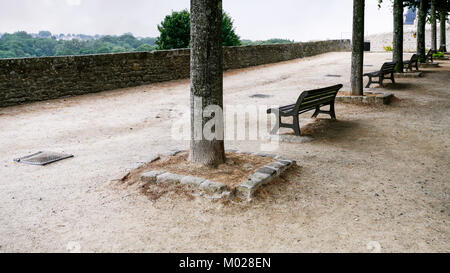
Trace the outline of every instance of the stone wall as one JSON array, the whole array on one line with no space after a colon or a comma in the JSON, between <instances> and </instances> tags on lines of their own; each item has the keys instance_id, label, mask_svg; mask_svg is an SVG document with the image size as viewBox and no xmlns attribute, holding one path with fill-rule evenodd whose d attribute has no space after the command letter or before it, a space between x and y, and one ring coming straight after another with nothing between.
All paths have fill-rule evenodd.
<instances>
[{"instance_id":1,"label":"stone wall","mask_svg":"<svg viewBox=\"0 0 450 273\"><path fill-rule=\"evenodd\" d=\"M382 33L380 34L376 34L366 37L366 41L367 40L371 42L371 51L385 51L383 46L393 46L392 42L393 42L393 33ZM417 48L417 38L414 38L413 34L417 31L409 26L405 26L404 31L404 44L403 42L405 52L416 52ZM426 48L428 49L431 48L431 31L428 27L426 30L425 39ZM440 29L438 23L437 34L437 39L438 49L440 46L440 42L439 35ZM450 37L450 27L447 27L446 32L446 37L449 37ZM446 45L448 50L450 47L450 39L448 38L446 40L447 44Z\"/></svg>"},{"instance_id":2,"label":"stone wall","mask_svg":"<svg viewBox=\"0 0 450 273\"><path fill-rule=\"evenodd\" d=\"M178 79L188 78L190 71L190 53L188 49L133 53L108 54L77 56L12 59L0 59L0 107L15 105L30 102L84 94ZM224 69L236 69L306 57L333 51L350 51L350 40L330 40L325 41L279 45L266 45L231 47L224 48Z\"/></svg>"}]
</instances>

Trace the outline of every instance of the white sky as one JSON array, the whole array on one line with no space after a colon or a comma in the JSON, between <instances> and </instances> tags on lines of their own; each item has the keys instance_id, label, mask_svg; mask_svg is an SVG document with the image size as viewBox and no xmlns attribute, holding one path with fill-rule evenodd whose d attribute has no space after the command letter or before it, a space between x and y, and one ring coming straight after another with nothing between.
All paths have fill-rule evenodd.
<instances>
[{"instance_id":1,"label":"white sky","mask_svg":"<svg viewBox=\"0 0 450 273\"><path fill-rule=\"evenodd\" d=\"M137 36L153 37L160 36L156 26L173 10L177 11L189 7L190 0L0 0L0 33L7 32L11 33L20 30L36 33L40 30L48 30L55 34L63 33L106 34L118 35L129 32ZM350 38L351 34L352 14L352 0L223 0L223 6L233 19L237 34L243 39L260 40L272 38L285 38L298 41L318 40L340 38ZM392 26L392 10L390 1L386 0L381 9L377 7L377 0L366 0L366 35L384 32L391 32Z\"/></svg>"}]
</instances>

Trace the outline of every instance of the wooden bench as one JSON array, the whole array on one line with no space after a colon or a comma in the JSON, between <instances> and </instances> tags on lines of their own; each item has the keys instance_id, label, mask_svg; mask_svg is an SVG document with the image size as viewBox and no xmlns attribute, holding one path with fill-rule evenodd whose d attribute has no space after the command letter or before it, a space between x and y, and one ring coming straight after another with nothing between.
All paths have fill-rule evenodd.
<instances>
[{"instance_id":1,"label":"wooden bench","mask_svg":"<svg viewBox=\"0 0 450 273\"><path fill-rule=\"evenodd\" d=\"M387 62L385 63L384 63L379 71L372 72L368 73L365 73L364 76L368 76L369 77L369 81L366 86L366 88L369 88L372 83L375 83L372 80L373 77L378 77L378 82L380 86L380 87L384 87L383 84L383 80L387 78L384 76L390 74L392 75L386 79L390 79L394 84L395 82L394 76L395 68L397 62Z\"/></svg>"},{"instance_id":2,"label":"wooden bench","mask_svg":"<svg viewBox=\"0 0 450 273\"><path fill-rule=\"evenodd\" d=\"M267 110L268 114L272 113L276 115L276 123L271 132L271 134L276 134L279 128L284 127L293 129L296 135L300 137L299 115L311 110L316 110L312 116L313 118L317 117L319 113L325 113L330 115L332 119L336 119L334 107L335 98L338 92L343 87L342 83L337 85L331 86L324 88L306 91L302 92L298 98L296 103L280 107L281 108L272 108ZM293 124L284 123L281 121L281 117L287 117L292 115L293 119ZM329 105L330 108L328 112L320 109L320 108Z\"/></svg>"},{"instance_id":3,"label":"wooden bench","mask_svg":"<svg viewBox=\"0 0 450 273\"><path fill-rule=\"evenodd\" d=\"M406 71L410 70L412 73L414 67L415 67L417 72L419 69L418 63L419 59L419 55L415 54L414 53L409 61L404 61L403 64Z\"/></svg>"}]
</instances>

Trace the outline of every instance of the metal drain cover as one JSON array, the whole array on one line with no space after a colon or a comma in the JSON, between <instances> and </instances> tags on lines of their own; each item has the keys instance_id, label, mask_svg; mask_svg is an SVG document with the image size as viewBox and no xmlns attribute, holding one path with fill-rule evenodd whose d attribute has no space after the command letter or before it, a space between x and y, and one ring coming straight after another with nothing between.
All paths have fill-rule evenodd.
<instances>
[{"instance_id":1,"label":"metal drain cover","mask_svg":"<svg viewBox=\"0 0 450 273\"><path fill-rule=\"evenodd\" d=\"M326 77L341 77L341 75L333 74L327 74Z\"/></svg>"},{"instance_id":2,"label":"metal drain cover","mask_svg":"<svg viewBox=\"0 0 450 273\"><path fill-rule=\"evenodd\" d=\"M39 152L26 156L19 158L14 159L14 161L21 163L35 165L46 165L54 162L72 157L74 156L70 154L59 153L44 151L39 151Z\"/></svg>"},{"instance_id":3,"label":"metal drain cover","mask_svg":"<svg viewBox=\"0 0 450 273\"><path fill-rule=\"evenodd\" d=\"M251 95L250 98L266 98L271 97L271 95L259 94L253 94L255 95Z\"/></svg>"}]
</instances>

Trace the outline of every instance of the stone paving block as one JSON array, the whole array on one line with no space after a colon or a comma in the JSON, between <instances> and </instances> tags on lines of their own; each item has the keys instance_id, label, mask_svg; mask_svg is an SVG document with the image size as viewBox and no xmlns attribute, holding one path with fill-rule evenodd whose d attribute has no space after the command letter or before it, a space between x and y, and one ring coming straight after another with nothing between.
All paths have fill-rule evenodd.
<instances>
[{"instance_id":1,"label":"stone paving block","mask_svg":"<svg viewBox=\"0 0 450 273\"><path fill-rule=\"evenodd\" d=\"M249 180L245 182L236 187L236 191L235 193L237 197L247 199L251 199L256 191L261 185L261 183L256 181L250 180Z\"/></svg>"},{"instance_id":2,"label":"stone paving block","mask_svg":"<svg viewBox=\"0 0 450 273\"><path fill-rule=\"evenodd\" d=\"M172 184L179 184L183 176L176 174L170 173L166 172L168 173L165 173L158 175L156 181L157 183Z\"/></svg>"},{"instance_id":3,"label":"stone paving block","mask_svg":"<svg viewBox=\"0 0 450 273\"><path fill-rule=\"evenodd\" d=\"M261 168L256 171L258 173L263 173L267 174L272 175L276 173L276 170L272 168L264 167Z\"/></svg>"},{"instance_id":4,"label":"stone paving block","mask_svg":"<svg viewBox=\"0 0 450 273\"><path fill-rule=\"evenodd\" d=\"M295 164L296 162L293 160L283 159L281 159L277 161L279 163L289 167L290 166Z\"/></svg>"},{"instance_id":5,"label":"stone paving block","mask_svg":"<svg viewBox=\"0 0 450 273\"><path fill-rule=\"evenodd\" d=\"M183 176L180 182L182 185L193 186L200 186L200 184L206 180L206 179L198 177L192 176Z\"/></svg>"},{"instance_id":6,"label":"stone paving block","mask_svg":"<svg viewBox=\"0 0 450 273\"><path fill-rule=\"evenodd\" d=\"M265 173L256 172L252 174L248 177L248 179L249 180L243 183L247 183L248 181L252 181L256 183L259 183L263 185L268 183L273 179L274 175L272 175Z\"/></svg>"},{"instance_id":7,"label":"stone paving block","mask_svg":"<svg viewBox=\"0 0 450 273\"><path fill-rule=\"evenodd\" d=\"M227 186L225 184L208 180L204 180L200 185L200 189L201 189L207 192L212 192L212 193L225 191L227 188Z\"/></svg>"},{"instance_id":8,"label":"stone paving block","mask_svg":"<svg viewBox=\"0 0 450 273\"><path fill-rule=\"evenodd\" d=\"M278 174L279 174L284 171L287 167L287 166L279 162L272 162L266 165L268 167L272 167L272 168L276 169L277 173Z\"/></svg>"},{"instance_id":9,"label":"stone paving block","mask_svg":"<svg viewBox=\"0 0 450 273\"><path fill-rule=\"evenodd\" d=\"M141 174L141 181L146 182L156 182L158 176L164 173L163 171L155 170Z\"/></svg>"}]
</instances>

